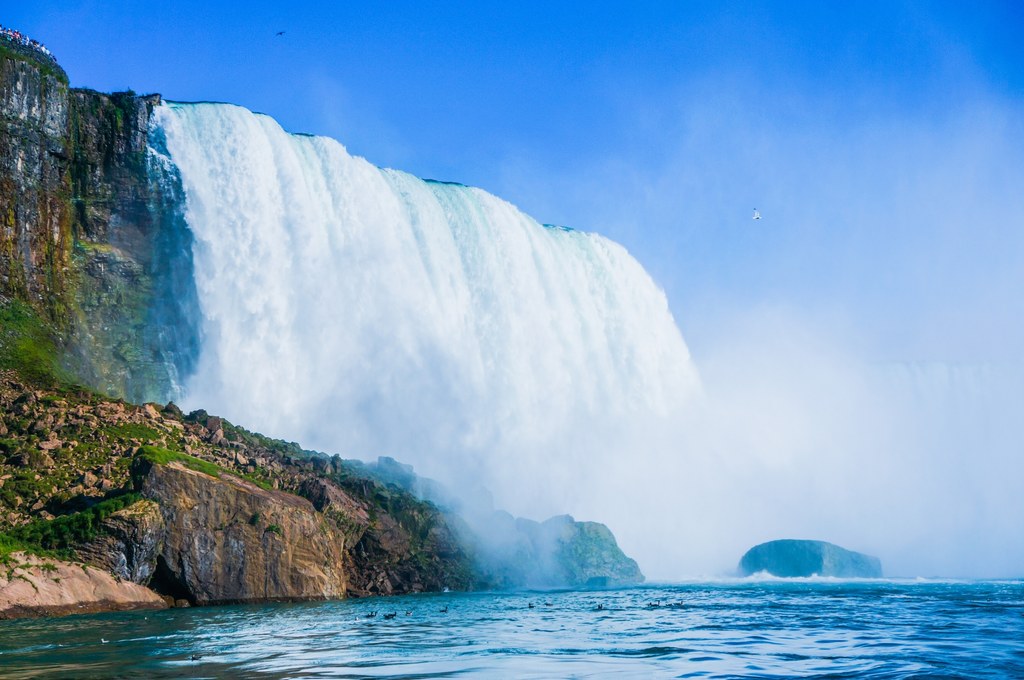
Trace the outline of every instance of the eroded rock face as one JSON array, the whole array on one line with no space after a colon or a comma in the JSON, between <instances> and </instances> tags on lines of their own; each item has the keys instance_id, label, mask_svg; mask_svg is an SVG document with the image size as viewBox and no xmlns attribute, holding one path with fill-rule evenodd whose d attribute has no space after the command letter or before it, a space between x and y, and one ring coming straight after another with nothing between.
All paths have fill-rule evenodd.
<instances>
[{"instance_id":1,"label":"eroded rock face","mask_svg":"<svg viewBox=\"0 0 1024 680\"><path fill-rule=\"evenodd\" d=\"M68 283L66 273L71 241L71 218L67 195L69 91L66 76L42 63L28 51L15 52L8 41L0 46L0 293L23 299L52 315L57 315L66 297Z\"/></svg>"},{"instance_id":2,"label":"eroded rock face","mask_svg":"<svg viewBox=\"0 0 1024 680\"><path fill-rule=\"evenodd\" d=\"M154 106L160 103L159 95L137 96L131 92L108 94L68 87L67 76L54 61L34 51L3 40L0 46L0 297L22 300L44 315L65 337L68 367L83 383L101 391L138 402L173 398L176 383L192 372L198 352L197 299L192 275L191 238L182 214L183 196L176 172L164 166L151 151L149 121Z\"/></svg>"},{"instance_id":3,"label":"eroded rock face","mask_svg":"<svg viewBox=\"0 0 1024 680\"><path fill-rule=\"evenodd\" d=\"M152 500L142 500L113 514L102 522L100 535L92 541L76 550L82 560L106 570L120 578L141 584L148 584L155 574L157 563L166 535L166 528L159 505Z\"/></svg>"},{"instance_id":4,"label":"eroded rock face","mask_svg":"<svg viewBox=\"0 0 1024 680\"><path fill-rule=\"evenodd\" d=\"M818 576L848 578L877 578L882 576L881 562L878 558L845 549L836 545L822 541L785 539L767 542L750 549L740 560L739 571L743 576L763 572L779 577L803 577Z\"/></svg>"},{"instance_id":5,"label":"eroded rock face","mask_svg":"<svg viewBox=\"0 0 1024 680\"><path fill-rule=\"evenodd\" d=\"M197 604L256 601L343 598L347 592L344 565L344 539L307 500L286 493L266 490L228 474L217 478L177 465L152 465L144 463L140 492L158 502L163 519L164 536L150 585L159 592Z\"/></svg>"},{"instance_id":6,"label":"eroded rock face","mask_svg":"<svg viewBox=\"0 0 1024 680\"><path fill-rule=\"evenodd\" d=\"M139 609L158 609L166 607L164 600L151 590L131 582L118 579L103 570L83 565L13 553L9 558L14 566L0 573L0 619Z\"/></svg>"}]
</instances>

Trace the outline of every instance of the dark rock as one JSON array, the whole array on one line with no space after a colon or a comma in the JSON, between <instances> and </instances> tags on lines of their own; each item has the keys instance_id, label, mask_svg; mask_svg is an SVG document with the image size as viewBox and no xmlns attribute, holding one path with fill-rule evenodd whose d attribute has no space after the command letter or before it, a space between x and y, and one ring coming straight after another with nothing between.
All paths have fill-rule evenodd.
<instances>
[{"instance_id":1,"label":"dark rock","mask_svg":"<svg viewBox=\"0 0 1024 680\"><path fill-rule=\"evenodd\" d=\"M750 549L741 559L738 571L743 575L765 572L778 577L798 577L821 576L847 578L877 578L882 576L881 564L878 558L847 550L833 544L821 541L784 539L767 542Z\"/></svg>"},{"instance_id":2,"label":"dark rock","mask_svg":"<svg viewBox=\"0 0 1024 680\"><path fill-rule=\"evenodd\" d=\"M114 513L102 522L99 536L76 550L79 559L101 567L121 578L140 584L148 584L155 573L159 552L163 545L166 532L166 527L158 504L149 500L143 500Z\"/></svg>"},{"instance_id":3,"label":"dark rock","mask_svg":"<svg viewBox=\"0 0 1024 680\"><path fill-rule=\"evenodd\" d=\"M173 402L168 402L163 409L163 414L169 417L173 418L177 420L182 420L184 416L180 408Z\"/></svg>"},{"instance_id":4,"label":"dark rock","mask_svg":"<svg viewBox=\"0 0 1024 680\"><path fill-rule=\"evenodd\" d=\"M308 500L286 493L265 490L233 477L217 478L176 465L164 466L143 463L138 471L143 496L158 502L165 531L152 584L156 590L187 598L193 604L233 602L340 598L347 594L343 538L325 522Z\"/></svg>"},{"instance_id":5,"label":"dark rock","mask_svg":"<svg viewBox=\"0 0 1024 680\"><path fill-rule=\"evenodd\" d=\"M150 158L149 120L159 95L138 96L130 92L109 94L69 88L65 73L44 53L18 52L12 42L0 45L0 275L0 295L28 303L59 331L65 341L69 368L89 387L138 402L168 398L176 379L192 373L198 353L198 307L191 271L191 238L180 212L181 180Z\"/></svg>"}]
</instances>

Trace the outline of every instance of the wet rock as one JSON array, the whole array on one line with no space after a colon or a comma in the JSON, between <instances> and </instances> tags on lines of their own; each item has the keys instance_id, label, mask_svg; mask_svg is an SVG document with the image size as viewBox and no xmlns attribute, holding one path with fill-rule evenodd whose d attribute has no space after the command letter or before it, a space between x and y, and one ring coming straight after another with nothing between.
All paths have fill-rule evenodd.
<instances>
[{"instance_id":1,"label":"wet rock","mask_svg":"<svg viewBox=\"0 0 1024 680\"><path fill-rule=\"evenodd\" d=\"M747 575L763 572L779 577L800 577L821 576L847 578L877 578L882 576L882 567L878 558L848 550L833 544L822 541L785 539L767 542L751 548L741 559L739 566L740 574Z\"/></svg>"}]
</instances>

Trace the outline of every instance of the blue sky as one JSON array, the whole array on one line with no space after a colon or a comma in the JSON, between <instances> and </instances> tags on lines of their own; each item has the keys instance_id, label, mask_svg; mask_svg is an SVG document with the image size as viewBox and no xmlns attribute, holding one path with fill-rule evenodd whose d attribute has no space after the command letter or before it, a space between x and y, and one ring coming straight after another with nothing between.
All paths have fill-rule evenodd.
<instances>
[{"instance_id":1,"label":"blue sky","mask_svg":"<svg viewBox=\"0 0 1024 680\"><path fill-rule=\"evenodd\" d=\"M698 356L735 327L737 315L773 312L839 336L870 358L984 360L1013 358L1023 339L1024 254L1024 11L1014 2L450 3L294 3L174 2L5 1L0 20L47 43L77 86L159 92L172 99L229 101L273 115L288 130L330 135L377 164L487 188L539 219L601 232L627 245L665 289L684 333ZM755 206L766 219L750 221Z\"/></svg>"}]
</instances>

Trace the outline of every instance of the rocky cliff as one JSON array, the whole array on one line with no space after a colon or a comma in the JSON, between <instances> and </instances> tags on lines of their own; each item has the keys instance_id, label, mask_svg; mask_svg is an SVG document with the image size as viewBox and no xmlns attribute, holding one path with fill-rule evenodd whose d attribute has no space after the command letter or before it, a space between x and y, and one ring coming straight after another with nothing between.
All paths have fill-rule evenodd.
<instances>
[{"instance_id":1,"label":"rocky cliff","mask_svg":"<svg viewBox=\"0 0 1024 680\"><path fill-rule=\"evenodd\" d=\"M7 555L4 571L0 571L0 619L89 613L103 611L117 611L143 609L160 609L166 607L165 601L151 590L137 584L121 580L107 572L83 565L21 553Z\"/></svg>"},{"instance_id":2,"label":"rocky cliff","mask_svg":"<svg viewBox=\"0 0 1024 680\"><path fill-rule=\"evenodd\" d=\"M475 585L473 560L438 507L360 473L358 463L327 457L252 433L201 411L186 416L174 407L136 406L78 389L33 387L9 370L0 374L0 551L28 550L95 566L121 579L145 585L181 605L264 600L297 600L469 588Z\"/></svg>"},{"instance_id":3,"label":"rocky cliff","mask_svg":"<svg viewBox=\"0 0 1024 680\"><path fill-rule=\"evenodd\" d=\"M0 560L7 569L0 615L64 612L153 605L157 601L180 606L249 601L314 599L492 587L596 585L642 581L635 563L624 556L606 527L562 517L542 524L511 518L513 550L495 549L488 527L466 523L453 506L437 502L444 490L389 458L367 464L309 451L255 434L201 410L185 415L172 403L160 406L194 368L198 353L197 304L191 268L191 237L183 218L181 186L173 168L160 163L163 142L148 123L160 97L69 88L67 76L49 56L0 42ZM63 575L39 585L51 568Z\"/></svg>"},{"instance_id":4,"label":"rocky cliff","mask_svg":"<svg viewBox=\"0 0 1024 680\"><path fill-rule=\"evenodd\" d=\"M195 292L192 282L190 237L178 208L181 190L173 171L158 164L149 152L149 117L160 96L138 96L130 92L107 95L90 90L69 88L67 78L52 60L27 48L0 40L0 297L23 300L44 316L58 331L65 367L82 382L104 392L136 401L170 398L175 393L179 375L190 372L196 355Z\"/></svg>"},{"instance_id":5,"label":"rocky cliff","mask_svg":"<svg viewBox=\"0 0 1024 680\"><path fill-rule=\"evenodd\" d=\"M53 319L64 319L67 313L68 269L72 241L69 181L70 142L69 137L69 89L66 75L35 56L33 51L5 40L0 40L0 256L0 293L24 299Z\"/></svg>"}]
</instances>

